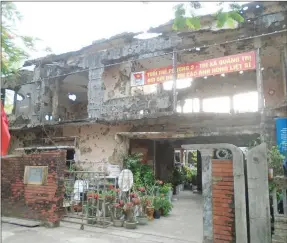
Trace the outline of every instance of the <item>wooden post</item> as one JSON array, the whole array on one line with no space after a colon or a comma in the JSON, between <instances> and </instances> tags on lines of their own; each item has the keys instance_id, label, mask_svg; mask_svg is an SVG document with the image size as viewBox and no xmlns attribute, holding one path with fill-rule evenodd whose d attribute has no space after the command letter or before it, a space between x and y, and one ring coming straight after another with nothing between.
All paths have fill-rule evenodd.
<instances>
[{"instance_id":1,"label":"wooden post","mask_svg":"<svg viewBox=\"0 0 287 243\"><path fill-rule=\"evenodd\" d=\"M254 45L256 49L256 77L258 96L258 109L261 115L260 132L261 141L262 143L265 142L266 131L265 130L265 116L264 97L264 91L262 74L261 65L261 55L260 57L261 51L261 44L262 46L261 40L260 38L256 38L254 42Z\"/></svg>"},{"instance_id":2,"label":"wooden post","mask_svg":"<svg viewBox=\"0 0 287 243\"><path fill-rule=\"evenodd\" d=\"M174 49L173 54L173 60L172 58L173 62L173 112L176 112L177 110L177 94L176 89L177 73L177 55Z\"/></svg>"}]
</instances>

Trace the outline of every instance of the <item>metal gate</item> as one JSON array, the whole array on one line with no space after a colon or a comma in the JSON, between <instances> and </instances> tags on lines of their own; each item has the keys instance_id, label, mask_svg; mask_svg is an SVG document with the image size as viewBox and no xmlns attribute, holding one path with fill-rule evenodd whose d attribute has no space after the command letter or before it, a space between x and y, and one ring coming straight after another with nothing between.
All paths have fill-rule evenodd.
<instances>
[{"instance_id":1,"label":"metal gate","mask_svg":"<svg viewBox=\"0 0 287 243\"><path fill-rule=\"evenodd\" d=\"M64 216L62 221L71 223L80 224L80 229L84 229L84 225L99 227L105 228L111 225L111 220L112 216L110 207L110 203L107 201L105 196L100 199L99 195L105 195L107 191L108 188L112 183L115 188L117 183L113 178L106 176L104 172L84 171L71 171L68 176L66 176L64 180L65 186L65 192L63 205L64 209Z\"/></svg>"}]
</instances>

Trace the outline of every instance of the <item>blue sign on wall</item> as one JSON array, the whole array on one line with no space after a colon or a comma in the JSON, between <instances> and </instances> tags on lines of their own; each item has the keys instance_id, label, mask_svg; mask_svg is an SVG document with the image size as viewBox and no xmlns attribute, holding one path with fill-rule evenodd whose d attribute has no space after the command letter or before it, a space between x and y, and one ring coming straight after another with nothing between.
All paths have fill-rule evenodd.
<instances>
[{"instance_id":1,"label":"blue sign on wall","mask_svg":"<svg viewBox=\"0 0 287 243\"><path fill-rule=\"evenodd\" d=\"M287 155L287 117L283 117L285 118L276 118L276 131L277 145L279 148L281 154L285 156Z\"/></svg>"}]
</instances>

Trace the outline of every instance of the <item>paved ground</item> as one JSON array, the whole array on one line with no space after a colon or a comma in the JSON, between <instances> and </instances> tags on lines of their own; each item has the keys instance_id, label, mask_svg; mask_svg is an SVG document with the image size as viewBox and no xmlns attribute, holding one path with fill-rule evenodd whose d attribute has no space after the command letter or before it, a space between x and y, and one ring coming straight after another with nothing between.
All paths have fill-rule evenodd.
<instances>
[{"instance_id":1,"label":"paved ground","mask_svg":"<svg viewBox=\"0 0 287 243\"><path fill-rule=\"evenodd\" d=\"M178 200L174 201L174 208L170 216L161 218L152 222L145 226L140 226L135 230L127 230L123 228L118 228L110 227L106 229L85 226L84 230L79 230L79 225L67 223L61 223L61 227L50 229L42 227L29 228L17 226L5 223L2 223L2 243L21 243L25 242L34 243L38 242L45 243L102 243L151 243L155 242L174 243L202 243L202 197L189 191L183 191L177 198Z\"/></svg>"}]
</instances>

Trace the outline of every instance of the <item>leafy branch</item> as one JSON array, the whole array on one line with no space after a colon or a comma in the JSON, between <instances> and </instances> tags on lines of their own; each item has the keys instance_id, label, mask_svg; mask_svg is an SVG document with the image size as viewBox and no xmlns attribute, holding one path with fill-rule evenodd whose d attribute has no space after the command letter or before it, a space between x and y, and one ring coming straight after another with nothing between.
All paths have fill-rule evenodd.
<instances>
[{"instance_id":1,"label":"leafy branch","mask_svg":"<svg viewBox=\"0 0 287 243\"><path fill-rule=\"evenodd\" d=\"M2 9L1 38L2 49L1 60L1 76L7 77L13 74L17 74L23 60L29 58L28 50L35 51L35 46L36 42L40 40L40 39L28 36L24 36L17 33L18 32L15 26L17 22L22 20L22 16L16 7L14 3L10 2L2 2L1 5ZM22 47L17 44L17 41L23 45ZM52 51L50 50L46 48L46 51Z\"/></svg>"},{"instance_id":2,"label":"leafy branch","mask_svg":"<svg viewBox=\"0 0 287 243\"><path fill-rule=\"evenodd\" d=\"M283 175L284 171L283 168L283 161L285 157L280 153L278 146L274 146L268 142L267 143L267 159L269 168L272 168L275 176L279 176ZM261 144L261 140L260 137L253 141L252 141L248 148L248 150L249 150Z\"/></svg>"},{"instance_id":3,"label":"leafy branch","mask_svg":"<svg viewBox=\"0 0 287 243\"><path fill-rule=\"evenodd\" d=\"M197 10L202 8L201 2L190 2L188 5L182 4L175 5L174 12L175 17L173 25L173 29L177 31L187 28L194 30L197 30L201 28L201 17L197 16ZM219 2L218 5L220 8L214 16L216 20L217 26L219 29L226 25L231 28L235 28L235 23L240 23L244 22L244 19L240 12L241 6L238 4L233 3L229 4L230 11L226 12L223 11L223 2Z\"/></svg>"}]
</instances>

